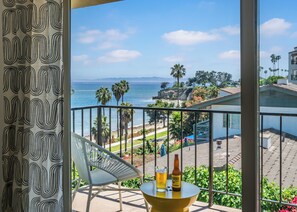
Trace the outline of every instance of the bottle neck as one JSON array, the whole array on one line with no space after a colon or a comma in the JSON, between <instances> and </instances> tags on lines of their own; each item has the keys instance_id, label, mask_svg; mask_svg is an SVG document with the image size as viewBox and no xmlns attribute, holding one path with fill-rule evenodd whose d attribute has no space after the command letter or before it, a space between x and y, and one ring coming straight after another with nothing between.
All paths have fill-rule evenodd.
<instances>
[{"instance_id":1,"label":"bottle neck","mask_svg":"<svg viewBox=\"0 0 297 212\"><path fill-rule=\"evenodd\" d=\"M179 167L179 161L178 156L175 156L174 164L174 168L178 169Z\"/></svg>"}]
</instances>

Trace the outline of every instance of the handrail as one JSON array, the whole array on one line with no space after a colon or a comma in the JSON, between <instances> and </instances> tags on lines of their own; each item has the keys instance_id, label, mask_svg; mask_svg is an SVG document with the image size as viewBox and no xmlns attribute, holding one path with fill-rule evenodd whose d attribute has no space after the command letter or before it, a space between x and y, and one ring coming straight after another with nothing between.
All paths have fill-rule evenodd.
<instances>
[{"instance_id":1,"label":"handrail","mask_svg":"<svg viewBox=\"0 0 297 212\"><path fill-rule=\"evenodd\" d=\"M76 107L71 109L72 111L72 130L75 131L76 115L77 112L81 112L81 121L84 122L84 111L88 110L90 111L89 118L90 124L89 122L90 131L92 126L92 112L96 112L98 119L96 129L98 133L96 140L98 142L105 148L105 144L102 138L102 120L101 118L103 109L107 108L109 113L107 114L109 122L109 151L111 151L111 110L114 109L120 114L120 124L123 111L129 109L132 115L131 121L132 121L130 128L131 136L131 148L133 153L133 147L135 147L133 131L134 121L134 116L132 111L141 109L142 129L144 133L146 130L146 118L145 113L149 110L154 111L155 117L153 130L155 131L153 140L157 140L157 121L156 117L157 111L165 111L164 116L168 127L169 125L169 120L171 112L178 111L176 112L181 112L181 119L180 123L181 131L179 135L181 142L181 147L183 144L184 133L182 133L184 129L183 122L183 113L192 113L195 115L194 119L195 121L193 126L195 130L194 137L195 142L199 139L197 133L197 128L199 125L198 115L202 113L207 113L209 118L207 121L209 130L208 132L209 152L208 150L209 158L209 184L208 188L201 188L201 190L209 191L209 206L212 206L213 202L213 193L220 193L235 196L241 196L241 194L236 194L229 191L229 179L228 164L226 167L226 190L222 191L215 190L213 186L214 163L213 159L214 155L213 151L214 147L213 140L214 142L213 134L216 129L213 129L214 117L213 119L214 114L226 114L226 130L225 134L226 138L226 164L230 163L228 157L230 151L229 146L230 127L229 122L231 119L231 114L241 114L241 111L221 110L187 108L164 108L131 106L116 106L96 105L94 106ZM282 147L283 137L283 117L297 117L297 113L265 112L259 112L260 130L260 157L261 161L260 166L260 183L261 193L263 193L263 187L262 183L264 178L263 173L263 131L264 133L263 124L263 117L270 116L279 117L279 130L280 140L279 138L280 146ZM142 143L136 144L143 148L142 158L143 170L143 177L145 176L146 166L145 158L146 138L146 132L141 137ZM120 131L118 136L120 139L120 145L119 156L122 157L123 150L122 147L122 137L124 136L122 123L119 125ZM289 204L282 201L282 190L279 191L279 201L272 200L268 200L261 198L262 201L271 202L275 202L282 205L287 205ZM169 146L170 134L167 127L167 166L169 171ZM280 170L279 184L281 185L283 177L282 172L282 161L279 166ZM157 165L156 142L154 143L154 164ZM197 169L197 145L195 145L195 174ZM184 154L182 146L180 149L181 161L182 165ZM81 135L84 136L84 124L81 122ZM281 147L279 152L281 161L283 152ZM135 163L132 155L131 160L131 164ZM197 183L197 176L195 175L195 183ZM125 150L127 147L125 142L125 144ZM90 137L92 141L92 136L90 136ZM183 170L183 165L181 167Z\"/></svg>"}]
</instances>

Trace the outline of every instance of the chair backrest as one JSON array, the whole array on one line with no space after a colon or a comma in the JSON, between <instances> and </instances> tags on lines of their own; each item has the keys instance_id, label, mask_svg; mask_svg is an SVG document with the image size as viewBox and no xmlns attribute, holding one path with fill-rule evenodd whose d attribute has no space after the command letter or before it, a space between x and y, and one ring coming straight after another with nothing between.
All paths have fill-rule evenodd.
<instances>
[{"instance_id":1,"label":"chair backrest","mask_svg":"<svg viewBox=\"0 0 297 212\"><path fill-rule=\"evenodd\" d=\"M86 149L85 139L73 133L71 135L71 152L72 160L73 160L75 164L75 168L76 168L81 179L87 183L90 184L91 181L90 176L90 168L87 162Z\"/></svg>"}]
</instances>

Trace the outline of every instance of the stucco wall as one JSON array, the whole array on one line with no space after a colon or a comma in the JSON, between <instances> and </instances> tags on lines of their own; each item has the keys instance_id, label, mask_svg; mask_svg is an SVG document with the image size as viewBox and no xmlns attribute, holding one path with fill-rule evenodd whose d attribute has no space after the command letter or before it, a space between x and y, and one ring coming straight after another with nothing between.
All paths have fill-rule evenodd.
<instances>
[{"instance_id":1,"label":"stucco wall","mask_svg":"<svg viewBox=\"0 0 297 212\"><path fill-rule=\"evenodd\" d=\"M213 117L213 138L216 139L214 138L226 137L226 129L223 125L223 114L219 113L220 114L214 114ZM283 116L282 121L283 126L282 127L283 132L284 132L297 136L297 117L289 117ZM263 125L264 129L271 128L278 130L280 129L280 117L278 116L267 116L265 115L263 119L264 121ZM282 113L297 114L297 108L288 108L266 107L261 107L261 112L267 112L274 113L272 112ZM233 111L239 111L240 107L239 106L219 105L214 105L213 104L212 109L216 110ZM229 129L229 135L231 135L240 134L240 129Z\"/></svg>"},{"instance_id":2,"label":"stucco wall","mask_svg":"<svg viewBox=\"0 0 297 212\"><path fill-rule=\"evenodd\" d=\"M215 113L213 116L213 137L214 139L222 137L226 137L226 127L223 127L223 114L219 113ZM212 109L216 110L233 111L239 111L240 107L239 106L221 105L214 105L213 104ZM230 129L229 127L229 135L241 134L240 133L240 129Z\"/></svg>"}]
</instances>

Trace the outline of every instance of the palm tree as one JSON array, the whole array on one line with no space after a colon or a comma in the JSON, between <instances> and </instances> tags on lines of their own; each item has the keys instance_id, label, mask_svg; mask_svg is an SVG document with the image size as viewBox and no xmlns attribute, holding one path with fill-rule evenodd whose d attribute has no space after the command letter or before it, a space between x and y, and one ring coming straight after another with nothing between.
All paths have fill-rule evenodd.
<instances>
[{"instance_id":1,"label":"palm tree","mask_svg":"<svg viewBox=\"0 0 297 212\"><path fill-rule=\"evenodd\" d=\"M117 103L117 107L119 102L119 101L121 97L121 85L120 83L116 83L112 85L112 91Z\"/></svg>"},{"instance_id":2,"label":"palm tree","mask_svg":"<svg viewBox=\"0 0 297 212\"><path fill-rule=\"evenodd\" d=\"M102 116L101 129L102 127L102 144L107 142L107 141L109 137L109 126L107 121L107 117L106 116ZM97 132L98 118L96 118L93 124L94 124L94 127L92 127L91 132L93 135L95 140L97 140L97 136L98 136Z\"/></svg>"},{"instance_id":3,"label":"palm tree","mask_svg":"<svg viewBox=\"0 0 297 212\"><path fill-rule=\"evenodd\" d=\"M277 55L273 54L269 57L271 57L271 61L273 65L273 70L272 68L273 75L275 75L276 67L275 69L275 64L277 61L276 56Z\"/></svg>"},{"instance_id":4,"label":"palm tree","mask_svg":"<svg viewBox=\"0 0 297 212\"><path fill-rule=\"evenodd\" d=\"M260 77L261 76L261 72L262 72L264 68L261 66L260 65L258 69L259 73Z\"/></svg>"},{"instance_id":5,"label":"palm tree","mask_svg":"<svg viewBox=\"0 0 297 212\"><path fill-rule=\"evenodd\" d=\"M171 66L171 73L170 75L177 79L177 84L178 92L177 96L178 102L177 107L179 107L179 92L180 84L179 82L180 78L184 77L186 73L186 70L183 65L179 64L175 64L172 68Z\"/></svg>"},{"instance_id":6,"label":"palm tree","mask_svg":"<svg viewBox=\"0 0 297 212\"><path fill-rule=\"evenodd\" d=\"M107 104L106 103L110 101L112 97L112 95L108 88L104 87L102 87L96 91L96 97L99 104L100 102L103 106ZM105 111L103 107L103 115L105 115Z\"/></svg>"},{"instance_id":7,"label":"palm tree","mask_svg":"<svg viewBox=\"0 0 297 212\"><path fill-rule=\"evenodd\" d=\"M116 83L112 85L112 91L117 103L117 107L119 102L119 101L122 95L120 94L122 93L121 88L121 86L122 88L121 83ZM118 121L119 117L118 110L117 113L117 136L119 136L119 126Z\"/></svg>"},{"instance_id":8,"label":"palm tree","mask_svg":"<svg viewBox=\"0 0 297 212\"><path fill-rule=\"evenodd\" d=\"M122 104L124 101L124 94L128 92L129 90L129 82L128 82L125 80L121 80L120 82L121 86L121 90Z\"/></svg>"},{"instance_id":9,"label":"palm tree","mask_svg":"<svg viewBox=\"0 0 297 212\"><path fill-rule=\"evenodd\" d=\"M127 151L127 147L128 133L128 124L131 122L133 114L136 111L129 109L131 108L124 108L123 110L122 108L120 122L121 122L121 126L123 126L122 131L124 128L125 132L125 151ZM121 102L121 106L131 107L133 106L132 104L127 102L123 102L122 104Z\"/></svg>"},{"instance_id":10,"label":"palm tree","mask_svg":"<svg viewBox=\"0 0 297 212\"><path fill-rule=\"evenodd\" d=\"M275 58L278 64L278 69L277 67L278 73L278 77L279 75L279 61L281 58L281 56L279 55L277 55L276 58Z\"/></svg>"},{"instance_id":11,"label":"palm tree","mask_svg":"<svg viewBox=\"0 0 297 212\"><path fill-rule=\"evenodd\" d=\"M266 70L264 70L265 78L268 78L266 76L268 71Z\"/></svg>"}]
</instances>

